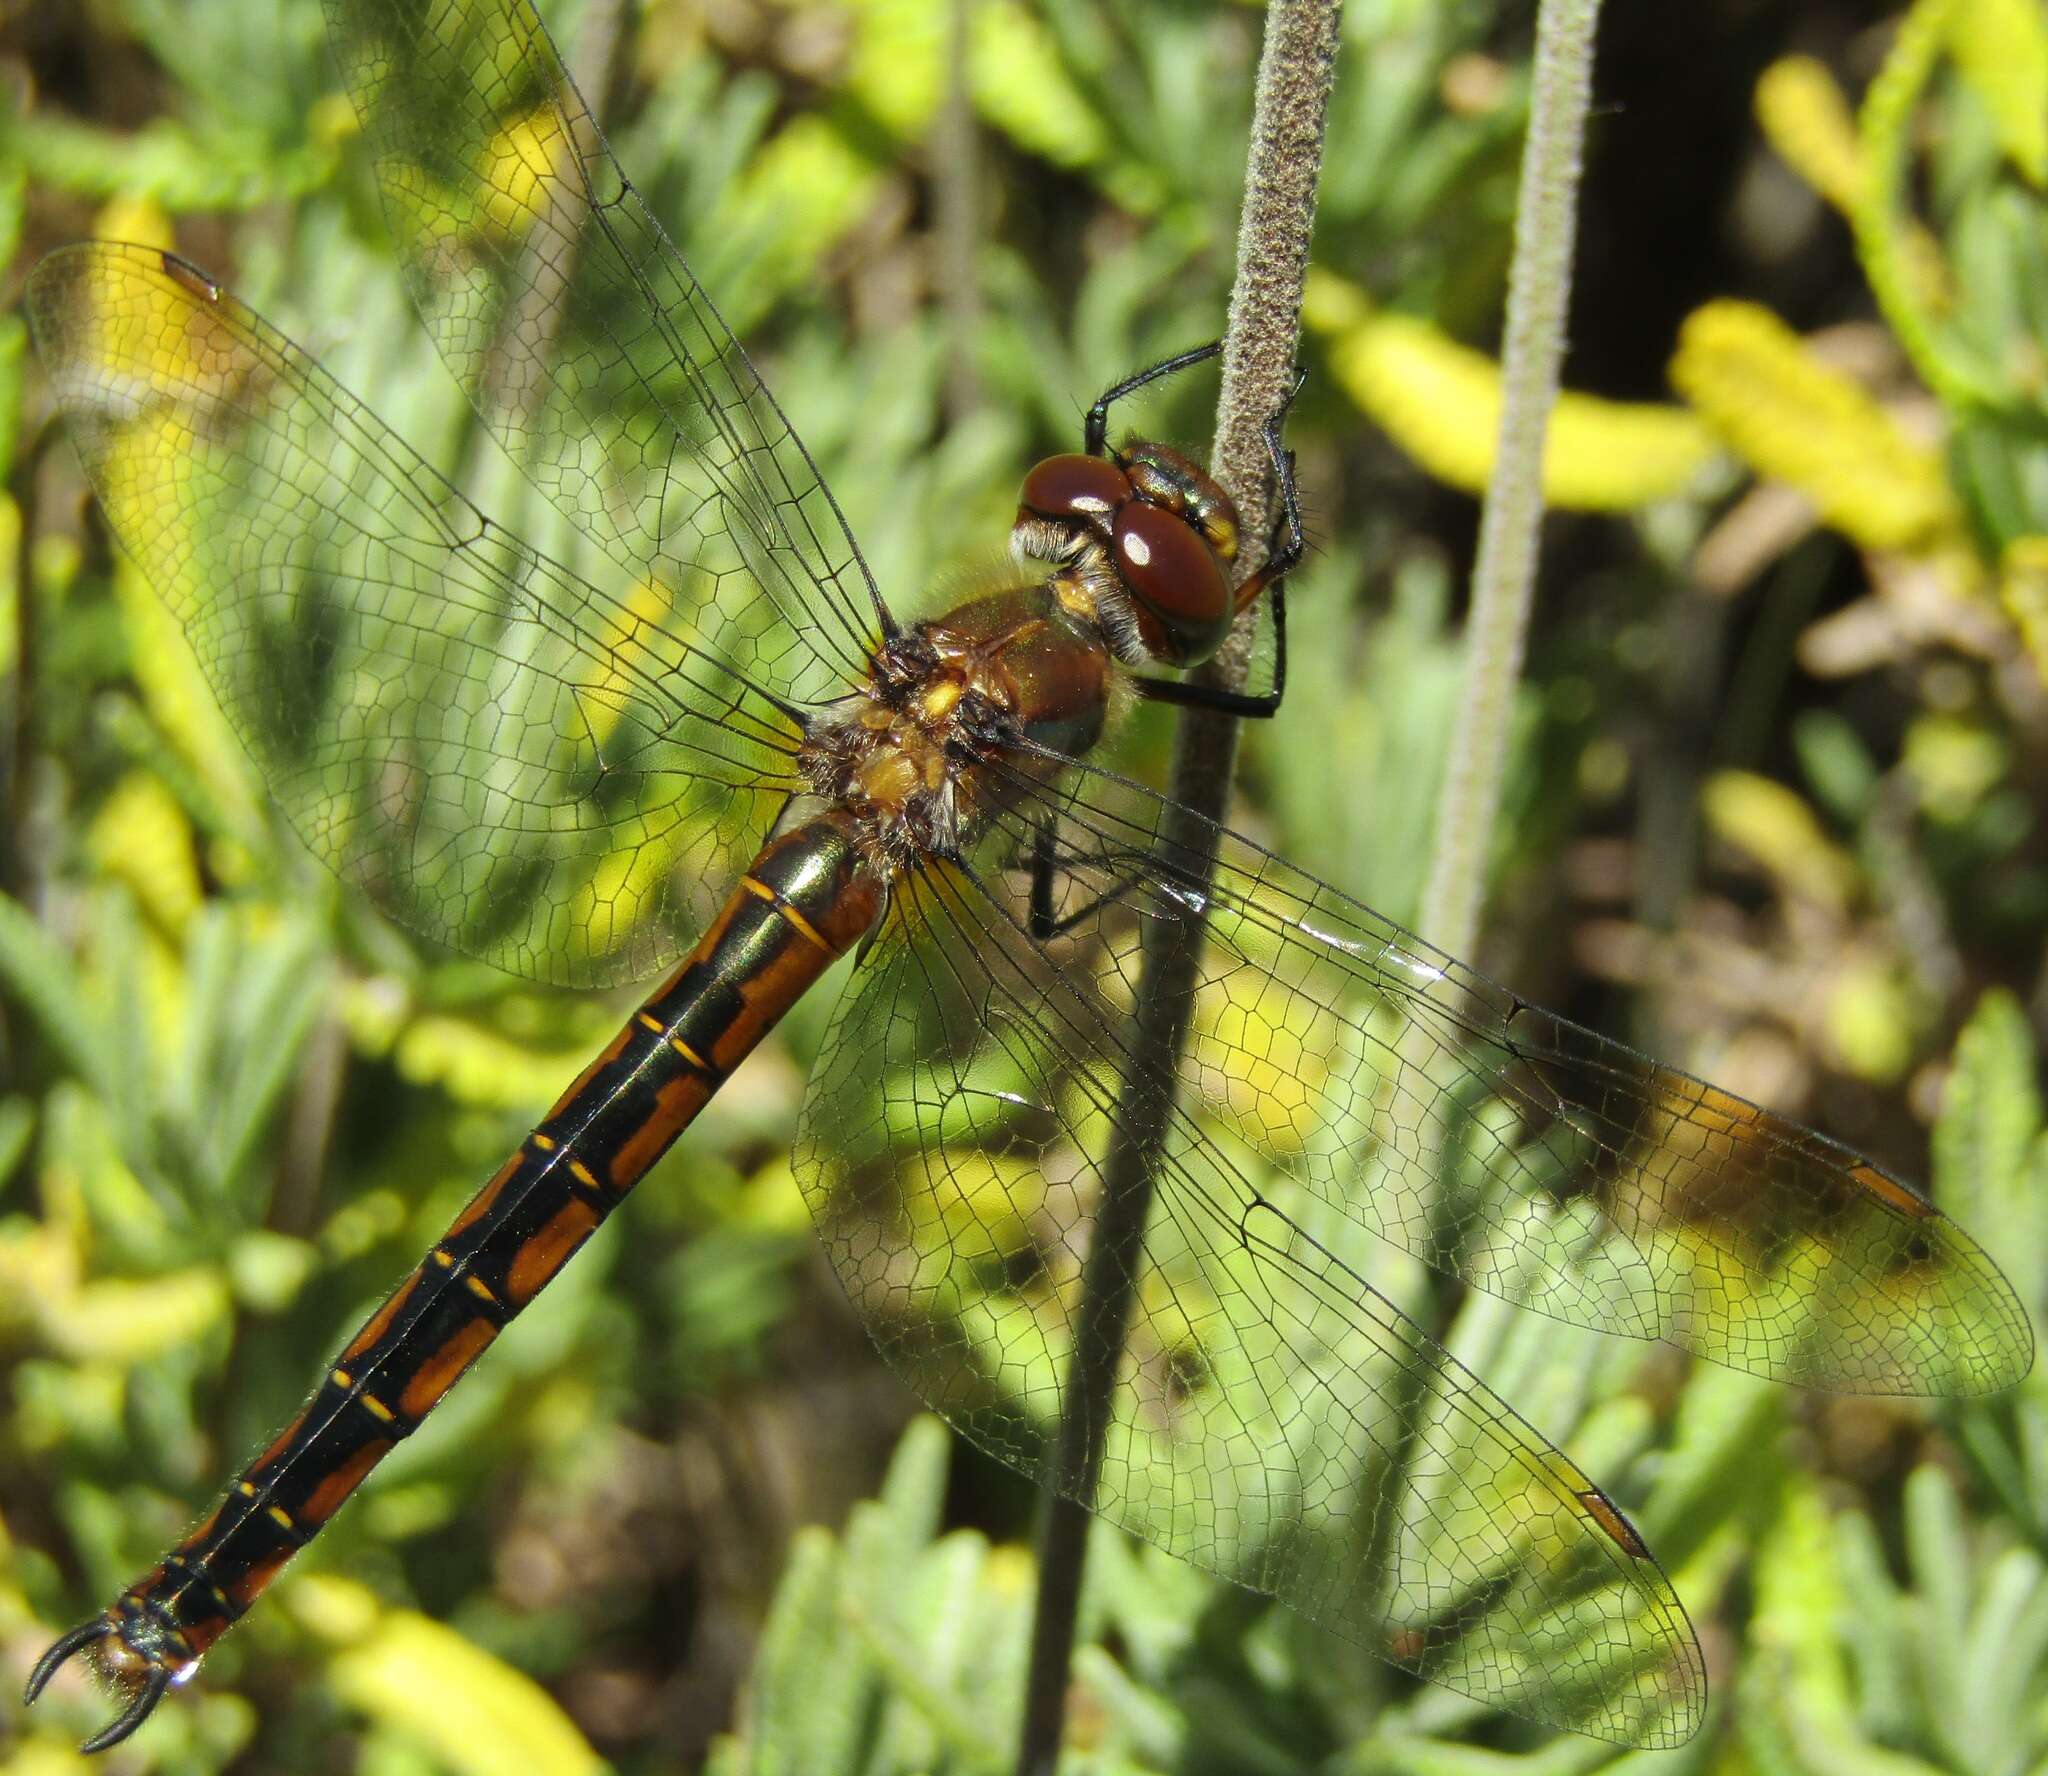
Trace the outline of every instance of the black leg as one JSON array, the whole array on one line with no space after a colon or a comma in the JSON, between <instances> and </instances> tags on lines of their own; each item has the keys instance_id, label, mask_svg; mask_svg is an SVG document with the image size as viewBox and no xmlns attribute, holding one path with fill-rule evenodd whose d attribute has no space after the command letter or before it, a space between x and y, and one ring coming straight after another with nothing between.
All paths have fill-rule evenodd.
<instances>
[{"instance_id":1,"label":"black leg","mask_svg":"<svg viewBox=\"0 0 2048 1776\"><path fill-rule=\"evenodd\" d=\"M1283 580L1274 580L1269 589L1275 627L1275 651L1272 687L1261 693L1238 692L1183 679L1156 679L1132 675L1128 682L1141 699L1177 706L1209 710L1249 719L1268 719L1276 713L1284 696L1287 657Z\"/></svg>"},{"instance_id":2,"label":"black leg","mask_svg":"<svg viewBox=\"0 0 2048 1776\"><path fill-rule=\"evenodd\" d=\"M1114 402L1135 392L1150 383L1218 355L1222 349L1222 341L1216 341L1202 347L1189 350L1154 365L1120 382L1100 396L1090 409L1085 422L1084 447L1087 454L1101 457L1105 452L1108 410Z\"/></svg>"},{"instance_id":3,"label":"black leg","mask_svg":"<svg viewBox=\"0 0 2048 1776\"><path fill-rule=\"evenodd\" d=\"M1189 681L1133 677L1130 682L1140 697L1176 706L1206 709L1250 719L1264 719L1276 714L1284 695L1287 661L1284 580L1305 552L1305 532L1300 513L1294 454L1282 446L1279 438L1287 415L1307 376L1300 370L1284 404L1268 419L1262 433L1272 464L1279 505L1266 562L1237 589L1238 609L1243 610L1263 592L1270 596L1275 626L1275 654L1272 686L1263 693L1236 692Z\"/></svg>"},{"instance_id":4,"label":"black leg","mask_svg":"<svg viewBox=\"0 0 2048 1776\"><path fill-rule=\"evenodd\" d=\"M1057 870L1056 843L1056 817L1049 813L1041 821L1034 837L1030 866L1032 876L1028 922L1031 937L1041 945L1073 929L1093 917L1102 906L1145 879L1149 860L1142 859L1114 878L1110 886L1076 911L1059 917L1053 911L1053 885Z\"/></svg>"},{"instance_id":5,"label":"black leg","mask_svg":"<svg viewBox=\"0 0 2048 1776\"><path fill-rule=\"evenodd\" d=\"M1057 923L1052 906L1052 888L1056 834L1056 816L1048 814L1039 824L1034 836L1030 867L1031 879L1029 925L1032 938L1043 945L1055 934Z\"/></svg>"},{"instance_id":6,"label":"black leg","mask_svg":"<svg viewBox=\"0 0 2048 1776\"><path fill-rule=\"evenodd\" d=\"M1236 590L1237 608L1244 609L1266 588L1280 580L1298 564L1305 550L1305 532L1300 515L1294 453L1281 444L1281 433L1287 417L1307 378L1306 368L1297 368L1295 380L1285 399L1262 427L1262 435L1271 464L1279 507L1265 563Z\"/></svg>"}]
</instances>

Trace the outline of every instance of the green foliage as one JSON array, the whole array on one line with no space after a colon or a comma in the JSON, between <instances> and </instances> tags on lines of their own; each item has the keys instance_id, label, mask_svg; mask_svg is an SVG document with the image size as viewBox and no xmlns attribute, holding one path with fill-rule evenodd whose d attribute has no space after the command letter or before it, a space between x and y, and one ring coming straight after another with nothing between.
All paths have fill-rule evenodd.
<instances>
[{"instance_id":1,"label":"green foliage","mask_svg":"<svg viewBox=\"0 0 2048 1776\"><path fill-rule=\"evenodd\" d=\"M1002 1729L1021 1693L1029 1612L1028 1567L971 1530L941 1534L950 1438L940 1421L921 1417L904 1434L876 1500L853 1507L842 1541L820 1528L799 1532L762 1635L735 1738L718 1745L706 1767L709 1776L771 1776L782 1771L844 1776L1001 1770L1008 1756Z\"/></svg>"},{"instance_id":2,"label":"green foliage","mask_svg":"<svg viewBox=\"0 0 2048 1776\"><path fill-rule=\"evenodd\" d=\"M1486 964L1518 988L1881 1153L1980 1233L2037 1314L2048 1307L2048 1178L2038 992L2048 908L2048 482L2041 28L2027 0L1915 4L1868 94L1870 43L1827 14L1684 7L1695 55L1661 66L1619 35L1592 146L1587 240L1565 433L1580 510L1555 531L1500 830ZM332 1352L614 1029L629 999L564 996L416 947L326 876L279 821L166 613L92 518L16 315L0 319L0 1623L11 1671L151 1563L290 1414ZM1032 1604L1032 1492L947 1439L878 1365L823 1265L788 1163L789 1136L835 992L827 982L577 1261L126 1753L137 1770L577 1769L925 1773L1007 1769ZM934 222L948 10L936 1L604 7L547 8L573 58L608 9L619 32L602 106L620 156L759 361L894 600L919 611L999 547L1027 461L1072 444L1099 387L1221 327L1260 14L1132 0L976 5L967 63L980 146L970 328L948 319ZM1537 1732L1411 1680L1265 1602L1102 1530L1091 1555L1066 1773L1985 1773L2048 1763L2048 1379L1960 1405L1808 1398L1471 1297L1359 1237L1357 1265L1608 1487L1665 1563L1708 1643L1718 1704L1698 1742L1660 1757ZM1472 0L1350 0L1330 132L1306 395L1292 418L1316 549L1290 587L1292 680L1281 718L1248 738L1239 825L1397 920L1414 914L1455 695L1467 500L1493 348L1521 122L1525 12ZM314 0L104 0L39 18L0 118L0 245L19 285L35 255L86 233L176 240L536 546L579 561L568 527L484 441L409 307ZM1766 48L1759 131L1657 143L1642 194L1617 188L1611 138L1699 90L1737 118ZM105 1706L68 1675L25 1723L0 1703L0 1772L58 1770ZM1211 388L1194 377L1119 417L1200 447ZM1718 159L1730 172L1677 237L1665 184ZM1123 761L1156 771L1169 727L1150 710L1132 720Z\"/></svg>"}]
</instances>

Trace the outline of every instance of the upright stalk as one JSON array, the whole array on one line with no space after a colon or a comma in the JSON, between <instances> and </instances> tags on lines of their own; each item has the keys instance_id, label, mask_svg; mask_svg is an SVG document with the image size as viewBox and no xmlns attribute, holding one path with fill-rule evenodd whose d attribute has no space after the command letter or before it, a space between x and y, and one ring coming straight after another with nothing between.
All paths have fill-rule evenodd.
<instances>
[{"instance_id":1,"label":"upright stalk","mask_svg":"<svg viewBox=\"0 0 2048 1776\"><path fill-rule=\"evenodd\" d=\"M975 366L975 344L981 323L977 249L980 229L978 130L973 106L970 69L973 0L951 0L948 12L946 94L938 122L934 174L938 279L942 303L946 358L944 398L947 421L957 423L980 406L979 380Z\"/></svg>"},{"instance_id":2,"label":"upright stalk","mask_svg":"<svg viewBox=\"0 0 2048 1776\"><path fill-rule=\"evenodd\" d=\"M1502 358L1503 396L1498 443L1482 516L1468 627L1466 678L1452 743L1419 922L1422 935L1452 954L1470 953L1481 909L1490 837L1499 799L1514 693L1522 665L1540 538L1543 444L1558 385L1576 230L1576 205L1599 0L1540 0L1529 124L1521 172Z\"/></svg>"},{"instance_id":3,"label":"upright stalk","mask_svg":"<svg viewBox=\"0 0 2048 1776\"><path fill-rule=\"evenodd\" d=\"M1019 1776L1052 1776L1058 1760L1089 1520L1151 1207L1154 1173L1173 1108L1170 1083L1189 1022L1203 931L1194 921L1148 921L1122 1107L1103 1165L1102 1196L1084 1268L1040 1552L1039 1582L1018 1763ZM1292 391L1327 104L1337 42L1338 0L1272 0L1259 73L1236 272L1228 319L1212 471L1237 501L1244 527L1246 573L1263 560L1273 491L1262 429ZM1225 813L1238 742L1235 717L1189 709L1179 719L1169 788L1177 804L1161 827L1159 847L1183 880L1206 883L1214 864L1213 822ZM1256 614L1247 612L1223 650L1198 676L1220 688L1241 689L1247 674Z\"/></svg>"}]
</instances>

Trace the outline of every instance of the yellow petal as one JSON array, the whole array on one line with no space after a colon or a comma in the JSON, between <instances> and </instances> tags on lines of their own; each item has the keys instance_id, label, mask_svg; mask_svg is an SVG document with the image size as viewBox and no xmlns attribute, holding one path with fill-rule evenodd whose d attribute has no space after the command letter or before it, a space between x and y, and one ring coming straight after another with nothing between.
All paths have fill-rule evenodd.
<instances>
[{"instance_id":1,"label":"yellow petal","mask_svg":"<svg viewBox=\"0 0 2048 1776\"><path fill-rule=\"evenodd\" d=\"M1861 199L1866 183L1866 173L1851 106L1825 65L1810 57L1792 56L1772 64L1758 80L1753 99L1756 116L1766 138L1776 153L1829 202L1846 213Z\"/></svg>"},{"instance_id":2,"label":"yellow petal","mask_svg":"<svg viewBox=\"0 0 2048 1776\"><path fill-rule=\"evenodd\" d=\"M1952 7L1948 21L1948 47L1964 80L1977 92L1993 115L2002 149L2035 187L2048 186L2048 13L2039 0L1970 0L1970 4Z\"/></svg>"},{"instance_id":3,"label":"yellow petal","mask_svg":"<svg viewBox=\"0 0 2048 1776\"><path fill-rule=\"evenodd\" d=\"M1496 449L1502 397L1499 366L1492 358L1456 343L1430 323L1415 317L1373 311L1358 292L1325 273L1316 273L1304 311L1310 326L1332 334L1331 363L1338 380L1354 400L1404 450L1437 478L1473 493L1484 491ZM1551 415L1544 462L1544 494L1550 505L1579 510L1628 510L1682 491L1713 453L1714 443L1706 429L1682 408L1613 402L1568 392L1561 394Z\"/></svg>"},{"instance_id":4,"label":"yellow petal","mask_svg":"<svg viewBox=\"0 0 2048 1776\"><path fill-rule=\"evenodd\" d=\"M1742 771L1721 771L1709 778L1701 793L1702 814L1713 834L1746 852L1791 891L1829 908L1843 908L1855 892L1859 876L1853 861L1825 834L1808 804L1792 790L1768 778Z\"/></svg>"},{"instance_id":5,"label":"yellow petal","mask_svg":"<svg viewBox=\"0 0 2048 1776\"><path fill-rule=\"evenodd\" d=\"M408 1610L385 1610L328 1667L332 1687L345 1701L427 1749L440 1766L467 1776L499 1776L514 1770L529 1776L596 1776L607 1767L569 1718L536 1682L446 1627Z\"/></svg>"},{"instance_id":6,"label":"yellow petal","mask_svg":"<svg viewBox=\"0 0 2048 1776\"><path fill-rule=\"evenodd\" d=\"M1879 404L1847 376L1821 363L1789 328L1758 304L1718 300L1696 311L1684 324L1671 369L1672 382L1722 438L1759 473L1789 484L1810 497L1824 520L1867 548L1922 549L1955 528L1960 519L1936 450L1911 438Z\"/></svg>"},{"instance_id":7,"label":"yellow petal","mask_svg":"<svg viewBox=\"0 0 2048 1776\"><path fill-rule=\"evenodd\" d=\"M1999 589L2006 612L2018 628L2024 644L2040 676L2048 682L2048 535L2033 535L2016 538L2006 546L2001 559Z\"/></svg>"}]
</instances>

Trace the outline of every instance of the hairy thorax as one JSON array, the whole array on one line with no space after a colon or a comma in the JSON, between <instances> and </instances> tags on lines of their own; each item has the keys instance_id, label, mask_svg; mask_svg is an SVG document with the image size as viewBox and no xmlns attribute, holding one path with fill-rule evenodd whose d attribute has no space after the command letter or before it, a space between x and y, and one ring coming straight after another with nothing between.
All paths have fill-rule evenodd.
<instances>
[{"instance_id":1,"label":"hairy thorax","mask_svg":"<svg viewBox=\"0 0 2048 1776\"><path fill-rule=\"evenodd\" d=\"M839 704L810 726L799 761L814 798L849 809L864 822L873 865L893 877L925 857L960 856L991 817L1028 790L1057 776L1068 758L1093 748L1107 725L1114 681L1111 657L1098 631L1080 621L1043 584L1003 589L974 598L889 640L876 652L868 690Z\"/></svg>"}]
</instances>

